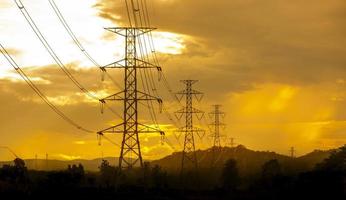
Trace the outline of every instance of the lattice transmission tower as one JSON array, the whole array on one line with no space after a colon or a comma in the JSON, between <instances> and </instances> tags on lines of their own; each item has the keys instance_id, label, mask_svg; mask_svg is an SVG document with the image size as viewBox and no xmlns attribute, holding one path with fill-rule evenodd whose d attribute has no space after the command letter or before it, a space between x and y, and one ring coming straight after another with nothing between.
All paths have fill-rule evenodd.
<instances>
[{"instance_id":1,"label":"lattice transmission tower","mask_svg":"<svg viewBox=\"0 0 346 200\"><path fill-rule=\"evenodd\" d=\"M224 136L220 134L220 129L225 127L225 124L221 122L221 119L224 118L225 114L225 113L220 110L221 105L213 105L214 110L213 111L209 113L209 117L213 119L213 123L209 124L213 129L212 134L210 135L213 139L212 155L211 164L212 166L215 165L218 159L221 155L221 137L225 137Z\"/></svg>"},{"instance_id":2,"label":"lattice transmission tower","mask_svg":"<svg viewBox=\"0 0 346 200\"><path fill-rule=\"evenodd\" d=\"M294 147L291 147L289 153L290 151L290 156L291 158L295 158L296 151Z\"/></svg>"},{"instance_id":3,"label":"lattice transmission tower","mask_svg":"<svg viewBox=\"0 0 346 200\"><path fill-rule=\"evenodd\" d=\"M229 137L228 139L227 137L226 146L232 147L231 148L235 147L236 143L235 142L235 138L231 137Z\"/></svg>"},{"instance_id":4,"label":"lattice transmission tower","mask_svg":"<svg viewBox=\"0 0 346 200\"><path fill-rule=\"evenodd\" d=\"M225 113L220 110L221 105L213 105L214 111L209 113L209 116L213 118L213 123L209 124L209 125L213 127L213 134L210 136L214 139L213 142L213 147L216 148L221 148L221 137L223 137L220 133L220 129L225 127L225 124L221 122L221 120L225 115Z\"/></svg>"},{"instance_id":5,"label":"lattice transmission tower","mask_svg":"<svg viewBox=\"0 0 346 200\"><path fill-rule=\"evenodd\" d=\"M193 126L193 120L195 114L199 120L203 118L204 112L193 107L193 101L194 97L199 101L201 101L203 97L203 93L192 89L192 85L198 82L197 80L182 80L181 82L185 84L185 89L177 93L176 94L179 101L183 101L183 97L185 97L185 107L184 107L176 112L177 118L180 119L185 115L185 126L176 131L184 134L184 143L182 155L181 170L182 173L186 167L191 166L197 169L198 165L197 158L195 150L195 132L200 138L205 132L204 130Z\"/></svg>"},{"instance_id":6,"label":"lattice transmission tower","mask_svg":"<svg viewBox=\"0 0 346 200\"><path fill-rule=\"evenodd\" d=\"M127 168L132 168L136 166L143 166L139 137L138 133L159 133L163 135L165 134L161 130L142 124L138 122L138 101L150 101L155 100L161 105L163 101L159 98L138 90L137 76L138 70L143 70L151 68L157 68L157 70L161 71L160 67L140 59L139 58L137 51L140 36L148 33L154 30L154 28L146 27L120 27L116 28L107 28L105 29L119 35L125 37L125 58L110 64L103 67L103 71L107 68L123 68L125 72L124 75L124 90L115 94L109 96L100 100L102 106L107 101L123 101L123 122L117 125L98 132L99 136L108 133L119 133L123 135L119 160L119 165L120 169Z\"/></svg>"}]
</instances>

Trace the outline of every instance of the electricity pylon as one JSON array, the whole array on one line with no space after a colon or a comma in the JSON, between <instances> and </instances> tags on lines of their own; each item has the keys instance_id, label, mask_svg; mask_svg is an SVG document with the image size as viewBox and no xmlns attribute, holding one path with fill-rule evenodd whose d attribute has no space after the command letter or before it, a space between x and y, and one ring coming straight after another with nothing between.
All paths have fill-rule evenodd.
<instances>
[{"instance_id":1,"label":"electricity pylon","mask_svg":"<svg viewBox=\"0 0 346 200\"><path fill-rule=\"evenodd\" d=\"M228 137L227 145L231 147L232 149L234 147L236 143L234 142L235 140L235 138L231 137L229 139Z\"/></svg>"},{"instance_id":2,"label":"electricity pylon","mask_svg":"<svg viewBox=\"0 0 346 200\"><path fill-rule=\"evenodd\" d=\"M291 158L295 158L295 152L296 152L294 147L291 147L290 150L290 156Z\"/></svg>"},{"instance_id":3,"label":"electricity pylon","mask_svg":"<svg viewBox=\"0 0 346 200\"><path fill-rule=\"evenodd\" d=\"M222 119L225 115L225 113L221 111L220 110L221 105L213 105L214 109L214 111L209 113L209 116L213 118L213 122L214 123L208 124L214 128L213 134L210 136L214 139L213 143L213 147L216 148L221 148L221 137L222 137L220 133L220 128L225 126L225 124L221 123L221 117Z\"/></svg>"},{"instance_id":4,"label":"electricity pylon","mask_svg":"<svg viewBox=\"0 0 346 200\"><path fill-rule=\"evenodd\" d=\"M137 53L137 48L139 40L139 36L146 34L154 30L154 28L144 27L120 27L116 28L107 28L105 29L119 35L125 37L125 58L121 60L102 67L103 71L107 68L122 68L125 70L124 85L125 90L109 96L100 100L102 106L107 101L123 101L123 122L117 125L98 132L99 136L108 133L121 133L123 137L121 146L121 150L119 160L119 169L128 168L132 168L139 164L142 168L143 163L139 138L138 133L152 133L157 132L164 136L162 131L140 123L138 121L138 101L150 101L155 100L161 105L163 101L159 98L138 90L137 75L138 70L142 69L157 68L157 70L161 71L160 67L139 59Z\"/></svg>"},{"instance_id":5,"label":"electricity pylon","mask_svg":"<svg viewBox=\"0 0 346 200\"><path fill-rule=\"evenodd\" d=\"M195 114L199 120L204 116L204 112L197 109L193 107L193 96L200 102L203 97L203 93L192 89L192 85L199 81L195 80L182 80L181 82L185 84L186 88L176 94L179 101L183 101L182 100L185 95L185 107L175 113L178 119L181 119L185 114L185 127L182 127L176 131L184 134L184 145L182 155L181 169L181 173L183 173L184 169L190 164L197 169L198 167L197 159L195 149L195 142L194 137L195 132L199 137L203 137L199 134L206 132L200 128L194 127L193 122L193 117Z\"/></svg>"},{"instance_id":6,"label":"electricity pylon","mask_svg":"<svg viewBox=\"0 0 346 200\"><path fill-rule=\"evenodd\" d=\"M38 166L37 161L38 163L38 157L36 153L35 155L35 170L38 170Z\"/></svg>"},{"instance_id":7,"label":"electricity pylon","mask_svg":"<svg viewBox=\"0 0 346 200\"><path fill-rule=\"evenodd\" d=\"M219 157L221 154L221 139L220 128L226 126L222 123L221 122L221 117L222 119L225 115L225 113L220 110L221 105L213 105L214 109L214 111L209 113L209 117L213 119L213 123L212 123L208 125L214 128L213 132L211 136L214 140L213 141L212 154L211 165L214 166L218 159L216 158Z\"/></svg>"}]
</instances>

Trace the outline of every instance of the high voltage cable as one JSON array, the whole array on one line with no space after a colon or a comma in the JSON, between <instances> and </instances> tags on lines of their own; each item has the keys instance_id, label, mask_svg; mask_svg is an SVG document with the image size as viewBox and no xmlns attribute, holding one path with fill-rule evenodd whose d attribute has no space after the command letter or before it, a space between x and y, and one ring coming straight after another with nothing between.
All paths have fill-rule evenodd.
<instances>
[{"instance_id":1,"label":"high voltage cable","mask_svg":"<svg viewBox=\"0 0 346 200\"><path fill-rule=\"evenodd\" d=\"M164 141L169 147L175 151L178 151L176 149L168 138L168 137L163 138L166 139Z\"/></svg>"},{"instance_id":2,"label":"high voltage cable","mask_svg":"<svg viewBox=\"0 0 346 200\"><path fill-rule=\"evenodd\" d=\"M9 63L16 71L22 78L34 91L50 108L64 120L70 124L78 129L88 133L94 133L94 131L89 130L79 125L74 121L70 118L68 117L55 106L40 90L31 80L19 66L15 61L10 55L6 49L0 44L0 50L3 55Z\"/></svg>"},{"instance_id":3,"label":"high voltage cable","mask_svg":"<svg viewBox=\"0 0 346 200\"><path fill-rule=\"evenodd\" d=\"M150 85L151 88L153 92L156 96L159 96L156 89L155 83L153 77L152 72L149 68L149 73L146 72L148 71L145 71L146 79L148 87L148 91L149 89L149 85ZM148 62L150 62L148 50L147 46L147 42L144 34L143 38L143 42L142 47L144 47L145 51L145 58L146 58ZM137 3L138 13L140 21L140 25L143 26L143 22L141 12L142 14L140 7L139 2L138 0L136 1ZM144 23L146 27L147 25L147 24L144 19ZM155 111L153 109L152 111L154 115L155 115ZM148 85L148 76L149 78L149 83ZM154 116L156 121L156 116ZM140 37L139 39L141 39ZM143 9L143 6L142 7Z\"/></svg>"},{"instance_id":4,"label":"high voltage cable","mask_svg":"<svg viewBox=\"0 0 346 200\"><path fill-rule=\"evenodd\" d=\"M160 75L163 81L164 87L166 87L166 88L174 100L175 100L181 105L179 100L176 97L176 96L170 86L169 82L168 82L166 77L162 70L160 73L162 75ZM150 31L149 36L149 38L151 42L149 42L151 49L154 61L155 61L158 66L160 66L160 65L159 61L157 57L156 50L154 42L152 33ZM148 26L151 26L150 18L147 4L147 0L144 0L144 12L147 20ZM143 0L141 0L142 2L143 5Z\"/></svg>"},{"instance_id":5,"label":"high voltage cable","mask_svg":"<svg viewBox=\"0 0 346 200\"><path fill-rule=\"evenodd\" d=\"M152 58L156 64L157 65L159 66L160 64L157 58L156 53L155 46L153 40L153 36L151 32L150 32L148 36L148 41L151 52ZM143 4L143 0L140 0L141 4L142 12L143 10L143 15L145 26L151 26L150 21L149 13L148 11L147 4L146 0L145 0ZM160 73L160 75L164 85L170 94L173 98L175 100L180 104L180 102L176 97L176 95L174 95L164 74L162 70ZM173 124L174 126L178 127L179 125L179 120L178 123L173 119L168 111L163 104L163 106L162 104L163 110L167 117ZM179 145L181 146L180 142L176 134L173 132L174 135L177 140ZM152 76L152 73L150 74L152 83L155 85L155 83ZM157 91L155 90L153 91L157 93ZM137 4L138 2L138 0L137 0Z\"/></svg>"},{"instance_id":6,"label":"high voltage cable","mask_svg":"<svg viewBox=\"0 0 346 200\"><path fill-rule=\"evenodd\" d=\"M144 20L140 17L142 17L139 7L139 1L137 0L137 9L134 8L134 4L133 0L131 0L131 2L133 9L133 13L135 20L136 26L138 26L138 21L136 18L136 12L138 12L139 18L139 20L141 24L142 27L143 25L143 21L144 21L145 26L149 26L150 28L150 23L148 11L147 6L143 4L143 0L141 0L141 6L143 14ZM148 36L148 41L151 52L152 57L155 63L159 66L159 63L155 52L152 33L150 32ZM163 73L162 71L160 75L162 77L163 77L164 82L163 82L166 87L171 95L172 95L174 100L177 100L176 97L171 90L166 78ZM150 79L150 82L153 87L153 92L158 96L154 80L153 79L152 71L151 70L149 75ZM170 113L166 110L163 104L163 110L169 120L176 126L177 126L177 124L173 119L170 114ZM147 54L148 54L147 45L146 47L147 42L144 38L144 45ZM175 137L180 145L178 138L174 132ZM149 55L145 57L149 60ZM128 21L131 21L130 17ZM128 5L127 8L128 10Z\"/></svg>"},{"instance_id":7,"label":"high voltage cable","mask_svg":"<svg viewBox=\"0 0 346 200\"><path fill-rule=\"evenodd\" d=\"M154 95L158 96L155 84L152 73L151 69L149 74L144 71L146 86L147 84L148 91L150 94L150 86L152 90L154 94ZM147 42L145 38L146 37L143 37L143 41L144 45L142 44L141 39L140 37L139 40L139 45L142 58L147 60L149 63L150 61L148 54ZM134 4L133 0L131 2L133 9L133 13L135 20L135 25L138 26L138 21L136 18L136 12L138 12L140 24L143 28L143 23L140 12L138 0L137 1L137 9L133 8L135 7ZM172 144L170 142L167 137L163 137L162 141L164 142L171 148L175 151L177 151L176 150ZM152 106L152 110L149 110L150 113L157 126L157 121L154 109L153 108L153 103ZM145 51L143 54L143 47ZM149 78L149 84L148 81L148 76ZM143 80L142 74L141 77ZM146 22L145 25L146 26L147 26ZM144 86L145 86L144 82L143 85Z\"/></svg>"},{"instance_id":8,"label":"high voltage cable","mask_svg":"<svg viewBox=\"0 0 346 200\"><path fill-rule=\"evenodd\" d=\"M127 0L123 0L125 1L127 13L130 27L132 27L132 23L130 15L129 6Z\"/></svg>"},{"instance_id":9,"label":"high voltage cable","mask_svg":"<svg viewBox=\"0 0 346 200\"><path fill-rule=\"evenodd\" d=\"M41 42L44 47L45 48L56 63L63 71L74 84L75 85L83 92L88 96L93 99L99 101L101 100L98 97L91 93L80 84L69 71L57 55L43 35L37 26L34 20L33 20L23 4L21 0L14 0L14 1L24 17L34 32L35 34ZM113 110L110 111L120 118L122 118L118 113ZM108 105L107 108L109 108Z\"/></svg>"},{"instance_id":10,"label":"high voltage cable","mask_svg":"<svg viewBox=\"0 0 346 200\"><path fill-rule=\"evenodd\" d=\"M10 148L6 146L0 146L0 148L8 150L14 157L19 158L14 151Z\"/></svg>"},{"instance_id":11,"label":"high voltage cable","mask_svg":"<svg viewBox=\"0 0 346 200\"><path fill-rule=\"evenodd\" d=\"M135 6L135 4L134 0L131 0L131 2L132 12L135 24L135 27L138 27L140 22L141 27L142 25L142 20L141 18L139 5L137 0L137 6ZM142 81L143 89L151 95L150 88L151 87L152 87L148 82L148 76L146 72L146 70L144 70L144 74L145 78L143 78L142 72L140 69L140 77ZM149 62L148 56L145 54L147 54L147 50L145 46L143 46L141 38L141 36L140 36L136 39L138 40L139 48L140 51L139 52L142 59L148 62ZM151 101L149 106L149 102L147 102L149 110L150 115L156 127L159 127L157 122L157 118L155 112L153 108L154 107L152 102ZM137 19L137 12L139 15L138 14L139 19Z\"/></svg>"},{"instance_id":12,"label":"high voltage cable","mask_svg":"<svg viewBox=\"0 0 346 200\"><path fill-rule=\"evenodd\" d=\"M97 138L98 137L102 137L112 144L116 146L121 147L121 145L120 145L109 138L103 134L97 134ZM101 142L98 144L101 145ZM98 138L100 139L102 138Z\"/></svg>"},{"instance_id":13,"label":"high voltage cable","mask_svg":"<svg viewBox=\"0 0 346 200\"><path fill-rule=\"evenodd\" d=\"M49 2L56 15L63 26L69 35L76 45L87 58L90 61L96 66L101 69L103 73L107 73L106 74L109 78L117 87L121 89L122 88L117 81L114 80L106 70L106 69L99 64L88 52L81 43L76 36L72 30L70 26L67 22L65 18L61 12L59 8L56 4L54 0L49 0Z\"/></svg>"},{"instance_id":14,"label":"high voltage cable","mask_svg":"<svg viewBox=\"0 0 346 200\"><path fill-rule=\"evenodd\" d=\"M87 51L83 46L76 36L72 30L70 26L67 22L65 18L61 12L59 8L56 4L54 0L49 0L49 2L55 13L59 19L59 20L70 36L76 45L82 52L93 64L101 69L103 73L105 73L108 77L113 83L115 85L120 89L122 89L122 88L118 82L112 78L112 76L108 73L106 69L99 64ZM106 104L105 105L111 112L116 113L116 111ZM140 102L143 106L144 104ZM118 117L121 117L118 115L117 113Z\"/></svg>"},{"instance_id":15,"label":"high voltage cable","mask_svg":"<svg viewBox=\"0 0 346 200\"><path fill-rule=\"evenodd\" d=\"M132 12L134 24L135 27L138 27L140 21L142 27L143 26L143 22L144 20L145 25L150 24L148 19L149 15L144 12L146 12L144 8L143 1L141 1L141 5L143 13L144 18L148 18L146 19L142 20L142 16L140 12L140 9L138 0L136 1L137 5L136 7L135 4L134 0L131 0L130 5L130 7L127 1L128 0L125 0L127 13L129 22L131 27L133 27L133 26L130 13L130 9L132 9ZM143 76L140 71L140 74L144 90L148 90L150 94L150 87L156 96L158 96L154 80L153 81L152 73L146 74L148 73L144 73L145 78L145 82ZM150 60L148 54L147 42L143 35L143 38L144 42L142 45L142 37L138 38L140 56L145 60ZM152 55L156 52L155 51L153 45L153 38L151 33L149 33L151 37L148 37L149 45ZM164 80L163 82L166 88L168 88L169 93L173 96L174 100L177 100L175 96L170 88L165 76L163 76ZM170 121L176 126L176 124L170 114L164 106L163 105L163 110L167 116ZM155 124L157 124L156 120L155 111L150 109L154 106L148 106L151 117L155 122ZM157 58L155 60L155 55L153 56L152 56L155 63L159 64ZM148 80L148 76L149 78L149 83ZM162 74L158 75L162 76ZM136 18L139 17L139 19ZM145 54L144 52L145 49ZM173 145L168 145L171 146Z\"/></svg>"},{"instance_id":16,"label":"high voltage cable","mask_svg":"<svg viewBox=\"0 0 346 200\"><path fill-rule=\"evenodd\" d=\"M149 44L151 52L151 54L156 65L160 66L160 64L157 57L156 52L155 46L152 33L150 32L148 35ZM180 105L180 101L176 98L176 96L173 92L165 75L162 70L161 72L160 70L160 75L163 81L163 84L166 88L174 100L176 100ZM141 6L144 14L143 14L146 25L150 27L151 25L150 18L148 10L147 1L145 0L143 4L143 0L141 0Z\"/></svg>"}]
</instances>

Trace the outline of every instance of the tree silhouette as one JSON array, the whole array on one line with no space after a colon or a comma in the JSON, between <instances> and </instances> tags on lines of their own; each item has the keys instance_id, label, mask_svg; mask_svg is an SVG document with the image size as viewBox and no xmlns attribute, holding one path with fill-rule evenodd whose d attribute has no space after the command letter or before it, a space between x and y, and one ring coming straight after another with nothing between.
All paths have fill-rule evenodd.
<instances>
[{"instance_id":1,"label":"tree silhouette","mask_svg":"<svg viewBox=\"0 0 346 200\"><path fill-rule=\"evenodd\" d=\"M104 186L109 187L113 186L113 187L117 185L117 183L119 176L119 172L118 168L111 166L107 160L102 160L102 162L99 168L100 170L100 178L101 182Z\"/></svg>"},{"instance_id":2,"label":"tree silhouette","mask_svg":"<svg viewBox=\"0 0 346 200\"><path fill-rule=\"evenodd\" d=\"M156 165L152 168L151 173L151 174L153 185L156 188L162 188L166 186L167 182L167 176L166 172L163 171L159 165Z\"/></svg>"},{"instance_id":3,"label":"tree silhouette","mask_svg":"<svg viewBox=\"0 0 346 200\"><path fill-rule=\"evenodd\" d=\"M278 176L282 174L281 170L281 166L277 159L272 159L265 163L262 167L262 179L267 180L273 179L273 178Z\"/></svg>"},{"instance_id":4,"label":"tree silhouette","mask_svg":"<svg viewBox=\"0 0 346 200\"><path fill-rule=\"evenodd\" d=\"M321 163L316 165L316 169L319 170L328 170L335 171L346 172L346 145L344 145L344 146L334 151L333 151L331 155Z\"/></svg>"},{"instance_id":5,"label":"tree silhouette","mask_svg":"<svg viewBox=\"0 0 346 200\"><path fill-rule=\"evenodd\" d=\"M237 163L234 159L230 159L228 160L227 160L222 171L221 181L222 187L223 189L227 190L231 190L231 191L236 189L240 182L239 171L238 173Z\"/></svg>"}]
</instances>

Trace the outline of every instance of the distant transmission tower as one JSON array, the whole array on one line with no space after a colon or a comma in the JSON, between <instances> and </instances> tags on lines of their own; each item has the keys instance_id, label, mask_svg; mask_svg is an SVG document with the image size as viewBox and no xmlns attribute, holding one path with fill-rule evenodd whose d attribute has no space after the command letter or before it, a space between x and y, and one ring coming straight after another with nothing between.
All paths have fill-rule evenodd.
<instances>
[{"instance_id":1,"label":"distant transmission tower","mask_svg":"<svg viewBox=\"0 0 346 200\"><path fill-rule=\"evenodd\" d=\"M181 102L185 95L186 98L185 103L186 103L185 107L178 111L176 113L178 119L181 119L184 114L185 116L185 126L176 131L184 134L184 143L181 167L181 172L183 172L185 168L189 165L191 165L197 169L198 167L197 159L195 149L195 142L194 137L195 132L199 137L201 137L200 133L205 133L205 131L201 129L197 128L193 126L193 117L194 113L200 120L203 116L204 112L197 109L193 107L193 95L200 102L203 97L203 93L192 89L192 85L199 81L195 80L184 80L180 81L186 85L186 89L177 93L177 97Z\"/></svg>"},{"instance_id":2,"label":"distant transmission tower","mask_svg":"<svg viewBox=\"0 0 346 200\"><path fill-rule=\"evenodd\" d=\"M48 153L46 153L46 169L48 172L49 168L48 170L49 166L49 165L48 161L49 163L48 158Z\"/></svg>"},{"instance_id":3,"label":"distant transmission tower","mask_svg":"<svg viewBox=\"0 0 346 200\"><path fill-rule=\"evenodd\" d=\"M211 137L214 138L213 145L214 148L221 148L221 141L220 128L226 126L222 123L221 122L221 118L223 118L225 114L225 113L220 111L220 109L221 105L213 105L214 109L214 111L209 113L209 114L213 119L213 123L209 124L214 128L213 135L212 133Z\"/></svg>"},{"instance_id":4,"label":"distant transmission tower","mask_svg":"<svg viewBox=\"0 0 346 200\"><path fill-rule=\"evenodd\" d=\"M163 131L138 123L138 101L149 101L153 100L158 101L161 106L162 102L160 98L149 95L144 92L138 91L137 76L137 72L141 69L156 68L161 72L161 68L145 61L139 59L137 55L137 41L141 35L146 34L154 30L154 28L144 27L132 28L134 27L120 27L118 28L105 28L108 30L121 36L125 37L126 42L125 47L125 58L119 61L115 62L103 67L103 69L108 68L124 68L125 72L124 83L124 91L112 95L100 100L102 106L107 101L123 101L124 110L123 113L123 123L117 125L98 132L98 134L102 135L106 133L119 133L123 134L121 149L119 160L119 168L132 168L137 165L143 166L140 143L138 133L152 133L157 132L164 136Z\"/></svg>"},{"instance_id":5,"label":"distant transmission tower","mask_svg":"<svg viewBox=\"0 0 346 200\"><path fill-rule=\"evenodd\" d=\"M295 155L296 151L294 147L291 147L290 150L290 156L291 158L295 158Z\"/></svg>"},{"instance_id":6,"label":"distant transmission tower","mask_svg":"<svg viewBox=\"0 0 346 200\"><path fill-rule=\"evenodd\" d=\"M214 140L213 141L212 154L211 165L214 166L221 154L221 139L220 128L226 126L222 123L221 122L221 118L223 118L225 114L225 113L220 111L220 109L221 105L213 105L214 109L214 111L209 113L209 116L213 119L213 123L209 124L211 126L214 128L213 132L211 136Z\"/></svg>"},{"instance_id":7,"label":"distant transmission tower","mask_svg":"<svg viewBox=\"0 0 346 200\"><path fill-rule=\"evenodd\" d=\"M231 138L233 137L229 138L228 144L232 149L234 147L236 143L234 142L235 140L235 138Z\"/></svg>"},{"instance_id":8,"label":"distant transmission tower","mask_svg":"<svg viewBox=\"0 0 346 200\"><path fill-rule=\"evenodd\" d=\"M36 153L35 156L35 170L38 170L38 163L37 165L38 157Z\"/></svg>"}]
</instances>

